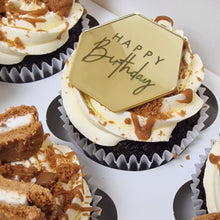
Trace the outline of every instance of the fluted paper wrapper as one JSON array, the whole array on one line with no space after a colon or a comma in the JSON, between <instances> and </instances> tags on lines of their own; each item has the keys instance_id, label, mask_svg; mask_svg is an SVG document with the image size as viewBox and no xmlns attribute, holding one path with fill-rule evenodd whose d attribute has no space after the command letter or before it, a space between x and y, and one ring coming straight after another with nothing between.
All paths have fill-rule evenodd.
<instances>
[{"instance_id":1,"label":"fluted paper wrapper","mask_svg":"<svg viewBox=\"0 0 220 220\"><path fill-rule=\"evenodd\" d=\"M199 176L203 167L204 167L208 157L210 150L210 148L206 148L208 149L205 149L205 153L204 155L200 155L200 163L196 164L195 163L196 173L194 174L192 174L192 184L190 185L191 187L192 192L192 196L193 208L195 217L202 215L207 214L207 210L201 208L204 202L203 200L199 198L200 191L198 188L199 183L202 181L203 181L203 179L199 179Z\"/></svg>"},{"instance_id":2,"label":"fluted paper wrapper","mask_svg":"<svg viewBox=\"0 0 220 220\"><path fill-rule=\"evenodd\" d=\"M158 153L155 153L150 160L147 155L142 155L139 162L135 155L131 155L128 161L126 159L124 155L122 154L116 159L113 153L106 154L103 149L97 150L96 145L92 143L88 144L87 138L80 138L79 132L75 131L69 120L64 108L62 104L62 99L58 100L61 104L59 110L61 113L61 118L64 123L64 127L69 135L72 139L75 144L81 147L86 154L94 160L101 164L105 165L109 167L124 170L129 170L134 171L145 170L157 167L170 161L176 156L177 156L198 136L200 132L204 127L204 122L209 116L205 113L209 107L206 103L208 97L204 95L206 89L203 87L199 87L199 95L203 100L205 104L200 111L200 117L197 124L192 128L192 130L187 132L186 138L182 139L180 146L174 145L171 152L165 149L161 157Z\"/></svg>"},{"instance_id":3,"label":"fluted paper wrapper","mask_svg":"<svg viewBox=\"0 0 220 220\"><path fill-rule=\"evenodd\" d=\"M92 204L93 212L91 214L91 220L98 220L98 217L101 216L102 208L98 206L98 205L102 198L102 196L96 194L97 188L96 186L92 184L92 177L91 177L87 175L84 178L86 181L89 187L92 197Z\"/></svg>"},{"instance_id":4,"label":"fluted paper wrapper","mask_svg":"<svg viewBox=\"0 0 220 220\"><path fill-rule=\"evenodd\" d=\"M46 78L51 76L59 72L63 69L65 62L65 61L72 53L74 49L75 45L73 45L73 48L67 48L65 53L60 53L59 55L59 59L55 58L51 58L51 60L50 64L46 62L42 62L40 69L34 62L30 70L26 67L21 67L20 71L16 69L18 68L13 67L9 72L6 67L2 67L2 69L0 69L0 80L5 82L16 83L23 83L32 82ZM82 22L81 20L82 26L82 31L88 29L89 27L89 20L86 16L86 14L85 13L82 17ZM50 54L47 55L50 56Z\"/></svg>"}]
</instances>

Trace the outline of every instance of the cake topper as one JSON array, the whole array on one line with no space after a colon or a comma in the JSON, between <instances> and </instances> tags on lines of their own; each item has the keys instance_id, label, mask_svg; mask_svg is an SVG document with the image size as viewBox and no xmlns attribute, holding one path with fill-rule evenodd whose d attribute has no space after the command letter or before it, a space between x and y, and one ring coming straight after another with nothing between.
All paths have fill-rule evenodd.
<instances>
[{"instance_id":1,"label":"cake topper","mask_svg":"<svg viewBox=\"0 0 220 220\"><path fill-rule=\"evenodd\" d=\"M176 88L179 72L183 43L183 38L165 27L154 22L139 14L132 14L106 24L95 27L86 31L82 32L75 52L73 61L71 64L70 81L73 86L90 96L110 110L116 112L132 108L136 106L173 92Z\"/></svg>"}]
</instances>

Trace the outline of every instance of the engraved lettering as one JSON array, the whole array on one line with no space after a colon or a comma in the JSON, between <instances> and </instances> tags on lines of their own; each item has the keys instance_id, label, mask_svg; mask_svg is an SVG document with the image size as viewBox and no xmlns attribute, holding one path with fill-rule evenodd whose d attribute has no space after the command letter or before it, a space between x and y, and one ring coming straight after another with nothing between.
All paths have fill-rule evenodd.
<instances>
[{"instance_id":1,"label":"engraved lettering","mask_svg":"<svg viewBox=\"0 0 220 220\"><path fill-rule=\"evenodd\" d=\"M101 59L107 55L107 49L105 47L111 43L111 41L105 37L104 39L93 44L96 45L86 56L82 58L82 61L87 62L92 62L97 61Z\"/></svg>"},{"instance_id":2,"label":"engraved lettering","mask_svg":"<svg viewBox=\"0 0 220 220\"><path fill-rule=\"evenodd\" d=\"M137 95L144 91L147 88L151 86L155 86L151 79L147 78L144 73L146 70L147 66L151 64L156 66L166 59L154 55L153 51L149 50L145 51L143 57L143 62L138 68L136 63L138 58L137 55L143 49L142 45L138 44L134 46L132 51L131 45L132 47L132 40L127 40L123 41L121 40L125 37L119 33L117 33L110 39L107 37L105 37L101 40L95 43L93 48L82 58L82 62L86 62L88 63L92 62L96 62L100 60L105 60L114 67L110 74L109 72L106 77L109 78L113 77L117 73L123 73L129 76L130 81L136 80L142 84L140 86L133 90L132 94ZM116 55L112 55L109 51L111 51L111 43L118 43L130 50L131 52L124 57L116 57ZM150 60L146 58L152 59ZM139 61L138 63L140 63L140 59Z\"/></svg>"},{"instance_id":3,"label":"engraved lettering","mask_svg":"<svg viewBox=\"0 0 220 220\"><path fill-rule=\"evenodd\" d=\"M156 65L160 62L166 60L164 59L160 59L160 56L158 56L158 58L155 64Z\"/></svg>"},{"instance_id":4,"label":"engraved lettering","mask_svg":"<svg viewBox=\"0 0 220 220\"><path fill-rule=\"evenodd\" d=\"M111 38L114 39L116 38L117 40L118 43L123 37L123 35L121 36L119 36L119 33L117 33Z\"/></svg>"},{"instance_id":5,"label":"engraved lettering","mask_svg":"<svg viewBox=\"0 0 220 220\"><path fill-rule=\"evenodd\" d=\"M128 49L131 43L131 40L129 40L123 43L122 44L122 45L126 45Z\"/></svg>"},{"instance_id":6,"label":"engraved lettering","mask_svg":"<svg viewBox=\"0 0 220 220\"><path fill-rule=\"evenodd\" d=\"M150 51L147 51L143 57L150 56L154 55L153 54L153 52L149 50Z\"/></svg>"},{"instance_id":7,"label":"engraved lettering","mask_svg":"<svg viewBox=\"0 0 220 220\"><path fill-rule=\"evenodd\" d=\"M141 45L137 45L133 50L134 53L136 50L142 50L143 47Z\"/></svg>"},{"instance_id":8,"label":"engraved lettering","mask_svg":"<svg viewBox=\"0 0 220 220\"><path fill-rule=\"evenodd\" d=\"M125 66L128 64L135 64L130 61L136 56L131 53L132 54L130 54L124 59L120 59L120 61L118 61L119 65L120 66L116 67L117 68L113 70L108 77L109 79L118 69L119 71L120 72L125 69L130 67ZM122 65L122 69L119 70L119 69Z\"/></svg>"},{"instance_id":9,"label":"engraved lettering","mask_svg":"<svg viewBox=\"0 0 220 220\"><path fill-rule=\"evenodd\" d=\"M153 86L156 84L152 84L151 81L152 80L147 80L147 84L145 85L143 85L137 88L133 91L133 95L138 95L140 93L149 86Z\"/></svg>"}]
</instances>

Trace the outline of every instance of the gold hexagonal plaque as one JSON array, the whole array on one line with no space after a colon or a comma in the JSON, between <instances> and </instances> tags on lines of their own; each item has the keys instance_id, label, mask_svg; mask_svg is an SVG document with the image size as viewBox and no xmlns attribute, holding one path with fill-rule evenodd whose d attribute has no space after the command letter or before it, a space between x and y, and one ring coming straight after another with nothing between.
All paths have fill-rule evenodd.
<instances>
[{"instance_id":1,"label":"gold hexagonal plaque","mask_svg":"<svg viewBox=\"0 0 220 220\"><path fill-rule=\"evenodd\" d=\"M70 82L73 86L90 96L110 110L116 112L128 109L173 92L176 88L178 77L182 51L183 43L183 38L166 28L139 14L132 14L127 16L89 30L82 33L79 40L74 56L73 62L71 63Z\"/></svg>"}]
</instances>

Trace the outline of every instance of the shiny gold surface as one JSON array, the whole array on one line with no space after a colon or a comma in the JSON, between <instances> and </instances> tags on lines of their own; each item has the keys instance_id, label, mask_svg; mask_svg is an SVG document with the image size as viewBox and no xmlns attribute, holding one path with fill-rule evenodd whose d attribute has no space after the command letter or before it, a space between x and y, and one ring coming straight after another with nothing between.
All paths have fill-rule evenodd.
<instances>
[{"instance_id":1,"label":"shiny gold surface","mask_svg":"<svg viewBox=\"0 0 220 220\"><path fill-rule=\"evenodd\" d=\"M91 29L82 33L74 55L74 60L71 64L70 81L72 85L90 96L111 110L116 112L128 109L167 94L175 90L177 82L181 57L183 42L182 38L166 28L150 20L139 14L132 14L127 16L106 24Z\"/></svg>"}]
</instances>

